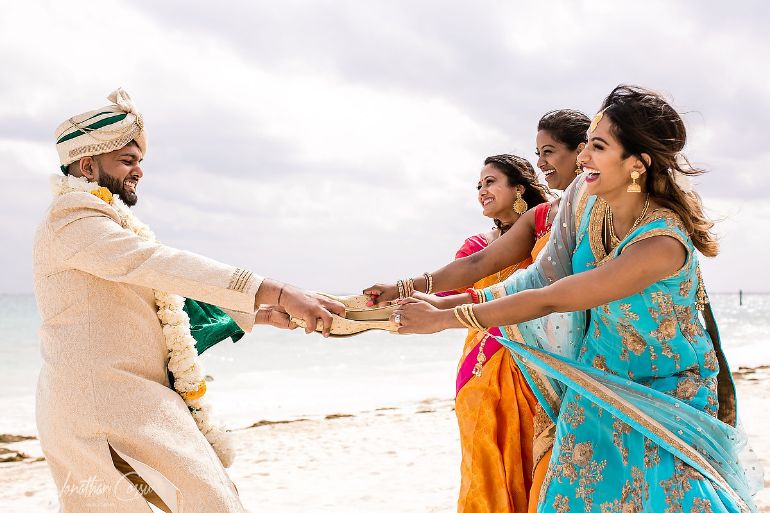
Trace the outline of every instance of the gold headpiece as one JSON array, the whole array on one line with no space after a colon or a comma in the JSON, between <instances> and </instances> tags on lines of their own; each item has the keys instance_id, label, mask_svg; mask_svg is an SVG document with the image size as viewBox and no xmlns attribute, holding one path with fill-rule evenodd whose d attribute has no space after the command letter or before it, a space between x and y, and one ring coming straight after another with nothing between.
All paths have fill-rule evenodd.
<instances>
[{"instance_id":1,"label":"gold headpiece","mask_svg":"<svg viewBox=\"0 0 770 513\"><path fill-rule=\"evenodd\" d=\"M592 121L589 128L589 133L593 133L596 129L599 123L602 119L605 111L606 111L606 108L596 114L592 120Z\"/></svg>"}]
</instances>

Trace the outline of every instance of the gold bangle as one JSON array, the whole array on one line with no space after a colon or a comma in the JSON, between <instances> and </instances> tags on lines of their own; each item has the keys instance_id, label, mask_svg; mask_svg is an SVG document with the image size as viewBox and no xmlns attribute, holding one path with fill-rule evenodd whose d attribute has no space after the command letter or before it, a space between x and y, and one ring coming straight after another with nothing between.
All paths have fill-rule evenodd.
<instances>
[{"instance_id":1,"label":"gold bangle","mask_svg":"<svg viewBox=\"0 0 770 513\"><path fill-rule=\"evenodd\" d=\"M406 297L405 294L405 289L403 280L398 280L397 283L398 290L399 296L400 299L404 299Z\"/></svg>"},{"instance_id":2,"label":"gold bangle","mask_svg":"<svg viewBox=\"0 0 770 513\"><path fill-rule=\"evenodd\" d=\"M484 332L484 329L476 318L476 316L473 312L473 305L468 303L465 307L465 314L468 320L476 331Z\"/></svg>"},{"instance_id":3,"label":"gold bangle","mask_svg":"<svg viewBox=\"0 0 770 513\"><path fill-rule=\"evenodd\" d=\"M408 278L405 283L406 293L407 297L410 297L414 291L415 290L414 285L414 281L412 278Z\"/></svg>"},{"instance_id":4,"label":"gold bangle","mask_svg":"<svg viewBox=\"0 0 770 513\"><path fill-rule=\"evenodd\" d=\"M478 299L478 304L481 304L487 302L487 299L483 291L483 289L474 289L475 292Z\"/></svg>"},{"instance_id":5,"label":"gold bangle","mask_svg":"<svg viewBox=\"0 0 770 513\"><path fill-rule=\"evenodd\" d=\"M426 294L432 294L433 292L433 279L432 274L431 274L427 272L423 273L424 278L425 276L426 282Z\"/></svg>"},{"instance_id":6,"label":"gold bangle","mask_svg":"<svg viewBox=\"0 0 770 513\"><path fill-rule=\"evenodd\" d=\"M467 321L462 318L461 314L463 309L462 308L463 305L457 305L453 310L455 316L460 323L465 327L470 330L474 329Z\"/></svg>"},{"instance_id":7,"label":"gold bangle","mask_svg":"<svg viewBox=\"0 0 770 513\"><path fill-rule=\"evenodd\" d=\"M485 332L487 330L478 321L473 310L473 304L465 304L465 310L466 316L475 329L481 332Z\"/></svg>"},{"instance_id":8,"label":"gold bangle","mask_svg":"<svg viewBox=\"0 0 770 513\"><path fill-rule=\"evenodd\" d=\"M466 305L460 305L455 308L456 315L462 324L470 330L476 331L475 327L474 327L469 318L466 311Z\"/></svg>"}]
</instances>

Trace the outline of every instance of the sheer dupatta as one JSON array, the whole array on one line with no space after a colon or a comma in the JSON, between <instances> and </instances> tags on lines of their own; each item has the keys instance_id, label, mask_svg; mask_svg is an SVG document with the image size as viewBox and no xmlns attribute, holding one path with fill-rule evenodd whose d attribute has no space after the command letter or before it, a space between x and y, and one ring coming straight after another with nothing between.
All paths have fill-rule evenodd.
<instances>
[{"instance_id":1,"label":"sheer dupatta","mask_svg":"<svg viewBox=\"0 0 770 513\"><path fill-rule=\"evenodd\" d=\"M573 274L572 257L576 247L576 229L580 222L580 214L585 207L586 200L584 180L580 177L571 184L562 197L557 214L552 225L550 237L537 262L526 269L517 272L503 282L484 289L484 293L488 301L528 289L542 288L566 276ZM505 346L510 346L512 340L574 361L577 357L585 328L586 315L583 311L553 314L512 326L501 327ZM545 373L520 365L533 391L549 417L556 423L563 394L566 389L564 384Z\"/></svg>"},{"instance_id":2,"label":"sheer dupatta","mask_svg":"<svg viewBox=\"0 0 770 513\"><path fill-rule=\"evenodd\" d=\"M558 313L500 329L504 337L495 337L512 352L540 403L553 421L557 423L562 396L571 387L713 481L722 498L741 511L756 511L750 496L762 487L762 475L755 456L748 448L745 435L733 418L726 423L673 397L632 381L577 362L586 328L586 312ZM578 234L586 233L587 213L596 198L586 195L584 177L579 177L564 193L552 228L550 240L537 262L525 270L519 271L505 281L483 290L488 301L524 290L545 287L566 276L573 274L572 255L580 242Z\"/></svg>"}]
</instances>

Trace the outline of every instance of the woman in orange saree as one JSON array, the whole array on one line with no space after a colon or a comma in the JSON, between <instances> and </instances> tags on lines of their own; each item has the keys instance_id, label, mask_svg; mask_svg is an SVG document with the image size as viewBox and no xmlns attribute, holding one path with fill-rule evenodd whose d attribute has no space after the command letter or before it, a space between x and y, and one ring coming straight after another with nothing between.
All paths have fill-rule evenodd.
<instances>
[{"instance_id":1,"label":"woman in orange saree","mask_svg":"<svg viewBox=\"0 0 770 513\"><path fill-rule=\"evenodd\" d=\"M458 511L465 512L498 511L507 512L526 512L534 467L533 441L534 437L534 423L537 401L509 352L494 338L469 329L458 369L456 385L456 409L462 450L460 495L458 501ZM532 256L497 273L475 282L473 288L487 287L503 281L517 270L527 267L537 255L534 249ZM540 241L547 240L550 226L546 225L550 203L544 202L535 207L539 238L537 246L541 246ZM481 236L477 235L468 239L458 253L458 257L468 256L486 247L489 243Z\"/></svg>"},{"instance_id":2,"label":"woman in orange saree","mask_svg":"<svg viewBox=\"0 0 770 513\"><path fill-rule=\"evenodd\" d=\"M464 513L487 512L526 513L530 496L536 499L548 460L547 455L552 443L552 425L546 415L537 415L537 402L509 353L492 336L482 340L476 332L468 332L458 370L456 388L456 408L462 448L461 481L458 511ZM530 209L520 217L513 212L515 190L510 184L537 183L532 167L526 160L508 155L522 169L528 169L526 179L499 176L506 163L490 167L488 158L479 183L479 200L486 216L495 219L496 228L493 232L471 236L457 253L455 261L437 271L409 280L417 290L432 290L428 277L437 290L458 289L441 295L463 292L470 286L478 289L504 280L517 270L528 267L548 241L551 223L558 207L558 199L548 202L528 201ZM537 143L538 165L551 188L566 188L576 176L575 158L582 149L590 121L586 115L571 109L547 112L538 123ZM380 304L399 298L399 289L396 284L377 284L363 291L372 297L372 304ZM486 180L490 170L498 174L498 184ZM510 187L500 189L501 183Z\"/></svg>"},{"instance_id":3,"label":"woman in orange saree","mask_svg":"<svg viewBox=\"0 0 770 513\"><path fill-rule=\"evenodd\" d=\"M469 329L458 368L456 387L456 408L462 453L460 491L458 501L458 512L526 512L533 469L532 445L536 399L509 353L492 337ZM500 155L487 158L478 183L478 198L485 216L494 219L495 227L491 232L468 237L456 254L456 258L464 258L484 249L508 230L533 204L541 224L537 232L542 237L549 233L546 226L549 207L547 189L538 183L534 169L527 160L511 155ZM501 282L517 270L525 268L534 261L530 255L522 260L472 284L475 289ZM448 291L438 295L451 295L458 291Z\"/></svg>"}]
</instances>

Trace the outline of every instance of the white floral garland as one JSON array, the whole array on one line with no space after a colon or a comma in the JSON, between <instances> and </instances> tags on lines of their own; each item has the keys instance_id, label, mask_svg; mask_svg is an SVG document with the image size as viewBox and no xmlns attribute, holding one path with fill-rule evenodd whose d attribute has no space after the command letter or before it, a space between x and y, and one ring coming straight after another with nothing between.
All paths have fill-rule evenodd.
<instances>
[{"instance_id":1,"label":"white floral garland","mask_svg":"<svg viewBox=\"0 0 770 513\"><path fill-rule=\"evenodd\" d=\"M224 466L229 467L234 460L234 452L227 432L223 426L211 423L208 411L210 407L201 399L206 392L205 374L197 360L198 354L190 329L189 317L183 309L184 303L183 297L158 290L154 290L158 313L169 354L168 368L174 376L174 387L186 403L197 426L211 445ZM89 182L83 177L53 175L51 179L52 193L57 196L72 192L88 192L110 204L117 212L121 220L121 225L145 240L157 242L156 237L148 226L139 221L120 198L94 182Z\"/></svg>"}]
</instances>

